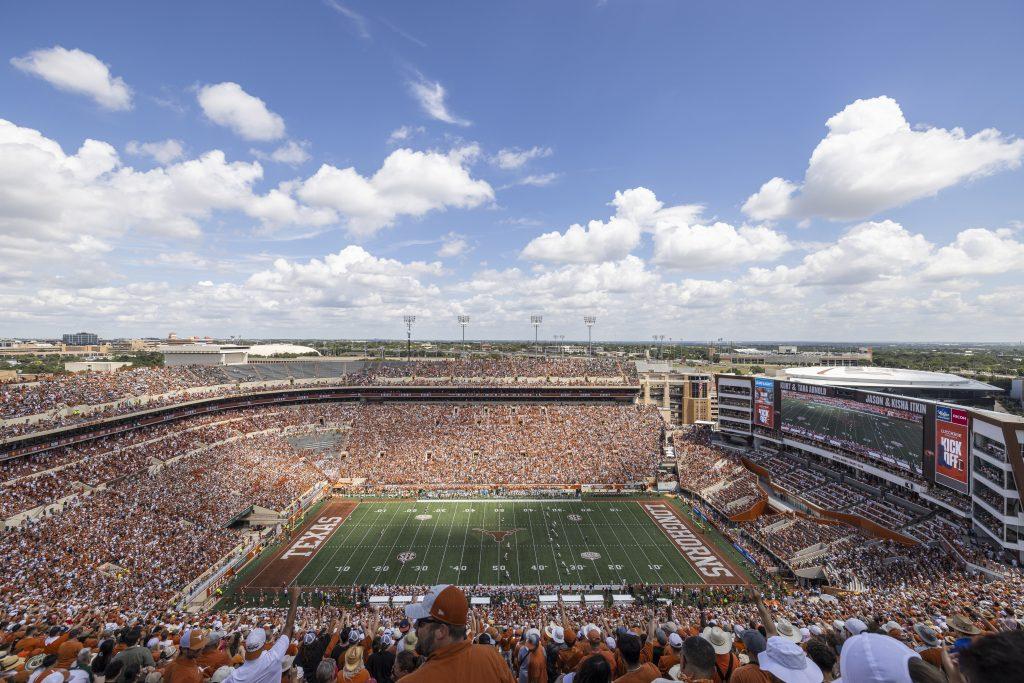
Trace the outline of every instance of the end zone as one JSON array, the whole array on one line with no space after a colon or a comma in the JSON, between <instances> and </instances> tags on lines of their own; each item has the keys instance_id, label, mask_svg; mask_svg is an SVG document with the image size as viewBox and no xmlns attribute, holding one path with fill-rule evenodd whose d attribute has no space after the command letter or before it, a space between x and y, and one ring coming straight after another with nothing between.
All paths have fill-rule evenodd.
<instances>
[{"instance_id":1,"label":"end zone","mask_svg":"<svg viewBox=\"0 0 1024 683\"><path fill-rule=\"evenodd\" d=\"M255 587L278 588L284 585L290 585L315 556L317 552L333 535L358 504L357 502L331 500L315 515L311 516L303 526L292 538L288 539L276 553L240 585L240 589Z\"/></svg>"},{"instance_id":2,"label":"end zone","mask_svg":"<svg viewBox=\"0 0 1024 683\"><path fill-rule=\"evenodd\" d=\"M689 521L673 506L667 503L637 501L659 529L669 538L680 553L707 585L734 585L747 583L739 569L719 550L712 543L705 541L704 535L696 531Z\"/></svg>"}]
</instances>

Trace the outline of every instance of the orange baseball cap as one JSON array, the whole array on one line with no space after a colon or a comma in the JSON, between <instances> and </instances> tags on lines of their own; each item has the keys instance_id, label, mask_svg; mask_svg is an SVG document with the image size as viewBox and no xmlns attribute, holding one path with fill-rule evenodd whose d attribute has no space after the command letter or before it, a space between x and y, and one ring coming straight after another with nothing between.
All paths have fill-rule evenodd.
<instances>
[{"instance_id":1,"label":"orange baseball cap","mask_svg":"<svg viewBox=\"0 0 1024 683\"><path fill-rule=\"evenodd\" d=\"M421 602L409 604L405 608L405 614L409 619L416 620L430 618L454 626L467 626L468 600L464 592L456 586L442 583L431 588L424 596Z\"/></svg>"}]
</instances>

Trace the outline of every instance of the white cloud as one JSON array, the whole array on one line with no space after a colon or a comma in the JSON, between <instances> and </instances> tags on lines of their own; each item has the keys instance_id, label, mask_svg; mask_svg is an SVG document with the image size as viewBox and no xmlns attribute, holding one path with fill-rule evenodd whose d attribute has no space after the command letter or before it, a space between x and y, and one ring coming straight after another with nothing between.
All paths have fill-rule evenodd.
<instances>
[{"instance_id":1,"label":"white cloud","mask_svg":"<svg viewBox=\"0 0 1024 683\"><path fill-rule=\"evenodd\" d=\"M521 150L513 148L501 149L491 160L493 164L504 170L513 170L518 169L533 159L549 157L553 153L550 147L541 147L535 146L526 150Z\"/></svg>"},{"instance_id":2,"label":"white cloud","mask_svg":"<svg viewBox=\"0 0 1024 683\"><path fill-rule=\"evenodd\" d=\"M184 147L181 141L173 139L141 143L134 140L128 142L124 150L129 154L137 156L148 156L152 158L157 162L161 164L166 164L181 158L184 154Z\"/></svg>"},{"instance_id":3,"label":"white cloud","mask_svg":"<svg viewBox=\"0 0 1024 683\"><path fill-rule=\"evenodd\" d=\"M939 249L922 272L924 279L941 280L963 277L998 274L1020 269L1024 263L1024 244L1014 238L1014 232L1008 229L990 230L979 228L972 228L959 233L953 243Z\"/></svg>"},{"instance_id":4,"label":"white cloud","mask_svg":"<svg viewBox=\"0 0 1024 683\"><path fill-rule=\"evenodd\" d=\"M326 5L347 18L351 21L354 28L359 36L364 39L371 39L371 35L368 30L366 20L362 15L337 0L325 0Z\"/></svg>"},{"instance_id":5,"label":"white cloud","mask_svg":"<svg viewBox=\"0 0 1024 683\"><path fill-rule=\"evenodd\" d=\"M445 88L438 82L426 80L421 74L417 74L417 79L409 82L410 90L419 103L422 109L431 117L446 123L464 126L472 125L470 121L456 116L449 111L445 102L446 94Z\"/></svg>"},{"instance_id":6,"label":"white cloud","mask_svg":"<svg viewBox=\"0 0 1024 683\"><path fill-rule=\"evenodd\" d=\"M347 219L348 228L353 235L366 236L392 224L400 215L421 216L433 210L443 210L449 207L473 208L494 200L493 190L488 182L471 178L467 165L480 153L475 145L453 149L447 154L399 149L389 155L379 170L369 177L362 176L352 167L338 168L326 163L297 190L298 197L308 204L337 211Z\"/></svg>"},{"instance_id":7,"label":"white cloud","mask_svg":"<svg viewBox=\"0 0 1024 683\"><path fill-rule=\"evenodd\" d=\"M58 89L88 96L103 108L118 111L132 109L132 90L121 77L112 77L109 67L95 56L78 49L67 49L59 46L47 49L36 50L23 57L15 57L10 60L11 64L23 72L37 76L45 80Z\"/></svg>"},{"instance_id":8,"label":"white cloud","mask_svg":"<svg viewBox=\"0 0 1024 683\"><path fill-rule=\"evenodd\" d=\"M772 270L752 269L751 276L761 284L785 284L799 286L836 286L849 287L877 281L902 277L911 272L914 267L924 265L932 254L933 246L922 234L912 234L900 224L887 220L880 222L867 222L852 227L835 242L808 254L795 267L779 266Z\"/></svg>"},{"instance_id":9,"label":"white cloud","mask_svg":"<svg viewBox=\"0 0 1024 683\"><path fill-rule=\"evenodd\" d=\"M884 96L854 102L826 122L829 132L812 153L803 183L798 184L779 178L771 179L745 201L743 210L754 219L805 218L816 216L839 220L864 218L924 197L933 196L943 189L1006 169L1019 167L1024 156L1024 140L1007 137L995 129L985 129L969 137L961 128L911 128L895 100Z\"/></svg>"},{"instance_id":10,"label":"white cloud","mask_svg":"<svg viewBox=\"0 0 1024 683\"><path fill-rule=\"evenodd\" d=\"M465 253L469 250L469 243L464 237L451 231L442 238L442 244L440 248L437 252L437 256L441 258L451 258L456 257Z\"/></svg>"},{"instance_id":11,"label":"white cloud","mask_svg":"<svg viewBox=\"0 0 1024 683\"><path fill-rule=\"evenodd\" d=\"M552 172L544 174L532 174L524 177L502 187L503 190L511 187L520 186L545 187L555 182L562 174Z\"/></svg>"},{"instance_id":12,"label":"white cloud","mask_svg":"<svg viewBox=\"0 0 1024 683\"><path fill-rule=\"evenodd\" d=\"M46 242L65 241L85 235L101 240L127 233L187 238L200 235L200 222L218 211L238 211L268 225L297 224L322 226L339 220L330 209L302 207L291 197L292 187L286 184L261 196L254 191L255 184L262 179L263 170L259 163L229 162L221 150L212 150L195 158L142 172L123 165L115 149L109 143L87 139L73 156L65 154L59 144L38 132L0 119L0 235L25 237Z\"/></svg>"},{"instance_id":13,"label":"white cloud","mask_svg":"<svg viewBox=\"0 0 1024 683\"><path fill-rule=\"evenodd\" d=\"M257 149L251 149L250 153L258 159L268 160L293 166L298 166L308 161L311 157L308 151L310 144L308 141L296 141L290 140L268 154Z\"/></svg>"},{"instance_id":14,"label":"white cloud","mask_svg":"<svg viewBox=\"0 0 1024 683\"><path fill-rule=\"evenodd\" d=\"M654 263L676 268L711 268L746 262L760 262L776 260L793 248L785 235L764 226L741 226L737 228L722 221L708 225L663 223L656 227L654 235Z\"/></svg>"},{"instance_id":15,"label":"white cloud","mask_svg":"<svg viewBox=\"0 0 1024 683\"><path fill-rule=\"evenodd\" d=\"M255 273L247 279L246 286L283 309L315 307L353 309L393 306L418 306L439 295L440 291L436 285L425 282L425 278L442 276L444 269L440 262L406 262L375 257L361 247L349 245L337 253L303 263L280 258L274 261L272 268Z\"/></svg>"},{"instance_id":16,"label":"white cloud","mask_svg":"<svg viewBox=\"0 0 1024 683\"><path fill-rule=\"evenodd\" d=\"M212 122L232 129L235 133L248 140L267 141L281 139L285 134L285 124L283 118L269 110L263 100L247 93L235 82L223 82L215 85L207 85L200 88L197 94L197 100L204 113Z\"/></svg>"},{"instance_id":17,"label":"white cloud","mask_svg":"<svg viewBox=\"0 0 1024 683\"><path fill-rule=\"evenodd\" d=\"M563 233L555 232L546 233L529 242L521 253L523 257L535 260L572 263L588 263L619 260L639 246L644 232L654 233L654 263L675 268L705 268L743 262L775 260L792 248L786 236L764 226L742 226L738 229L721 221L708 226L699 224L702 205L682 205L665 207L650 190L641 187L616 193L612 204L617 212L606 222L592 219L586 227L575 223Z\"/></svg>"},{"instance_id":18,"label":"white cloud","mask_svg":"<svg viewBox=\"0 0 1024 683\"><path fill-rule=\"evenodd\" d=\"M415 127L403 125L390 133L388 140L388 144L396 144L407 141L415 135L424 133L426 129L422 126L417 126Z\"/></svg>"}]
</instances>

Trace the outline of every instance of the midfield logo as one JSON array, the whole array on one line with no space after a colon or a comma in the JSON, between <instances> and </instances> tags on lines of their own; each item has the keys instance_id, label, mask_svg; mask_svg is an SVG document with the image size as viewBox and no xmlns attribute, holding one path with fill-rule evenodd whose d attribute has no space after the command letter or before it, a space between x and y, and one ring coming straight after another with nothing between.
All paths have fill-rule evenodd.
<instances>
[{"instance_id":1,"label":"midfield logo","mask_svg":"<svg viewBox=\"0 0 1024 683\"><path fill-rule=\"evenodd\" d=\"M523 529L518 528L507 530L487 530L480 528L471 529L481 533L490 537L497 542L500 543L518 531L523 530Z\"/></svg>"}]
</instances>

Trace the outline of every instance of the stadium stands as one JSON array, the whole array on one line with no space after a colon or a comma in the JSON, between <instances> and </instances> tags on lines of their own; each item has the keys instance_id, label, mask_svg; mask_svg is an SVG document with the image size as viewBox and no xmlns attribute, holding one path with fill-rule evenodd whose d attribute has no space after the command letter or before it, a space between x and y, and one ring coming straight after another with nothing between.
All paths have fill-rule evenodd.
<instances>
[{"instance_id":1,"label":"stadium stands","mask_svg":"<svg viewBox=\"0 0 1024 683\"><path fill-rule=\"evenodd\" d=\"M10 665L26 679L29 656L57 646L70 664L84 645L96 648L107 638L138 639L155 653L155 668L167 677L174 647L188 627L214 628L226 636L216 645L230 661L254 623L283 627L285 611L268 605L283 595L267 588L251 591L214 611L208 604L185 616L176 608L199 579L238 549L256 551L272 531L239 521L258 510L280 523L338 478L364 478L366 491L435 485L433 496L459 495L482 485L532 485L553 496L561 486L582 483L646 486L663 457L662 426L656 410L633 405L541 404L365 403L234 409L141 428L0 463L0 517L11 524L0 537L0 605L8 617L0 626L0 648L16 654ZM568 593L564 586L466 586L468 595L488 599L469 613L471 638L486 632L514 672L518 672L526 630L539 624L541 644L552 645L550 621L566 629L568 641L586 641L589 622L599 632L615 675L625 673L620 626L638 634L650 661L668 635L697 636L713 623L727 633L755 622L770 632L790 629L805 646L819 637L824 647L853 637L854 618L915 648L926 649L919 627L932 628L947 644L972 629L995 633L1016 628L1024 603L1020 571L977 543L956 520L944 516L908 492L895 493L839 468L826 472L788 454L726 450L700 430L673 436L677 480L705 520L741 548L762 584L763 603L742 587L620 586L630 601L618 604L607 587L590 587L600 600L542 603L540 595ZM332 637L364 647L363 665L400 637L401 610L391 598L424 595L428 586L367 585L308 591L300 600L294 660L313 679ZM0 395L5 416L22 417L61 406L55 391L77 400L107 402L141 391L175 391L223 382L323 377L316 361L256 363L234 369L153 371L103 382L91 376L60 379L53 385L7 388ZM582 365L532 359L512 364L420 364L423 375L391 369L338 380L452 383L464 372L476 372L471 381L502 383L532 376L548 382L632 381L618 364ZM811 515L771 514L749 522L730 519L766 500L765 483L743 465L741 455L765 469L773 484L822 509L847 511L891 529L902 529L923 543L910 546L883 540L849 525L825 522ZM327 654L344 666L353 658L332 646ZM789 573L818 570L824 579L796 579ZM990 572L985 582L973 574L980 566ZM34 637L56 627L52 641ZM575 668L557 660L555 674ZM383 598L382 606L370 608L369 598ZM537 493L507 490L510 497Z\"/></svg>"}]
</instances>

